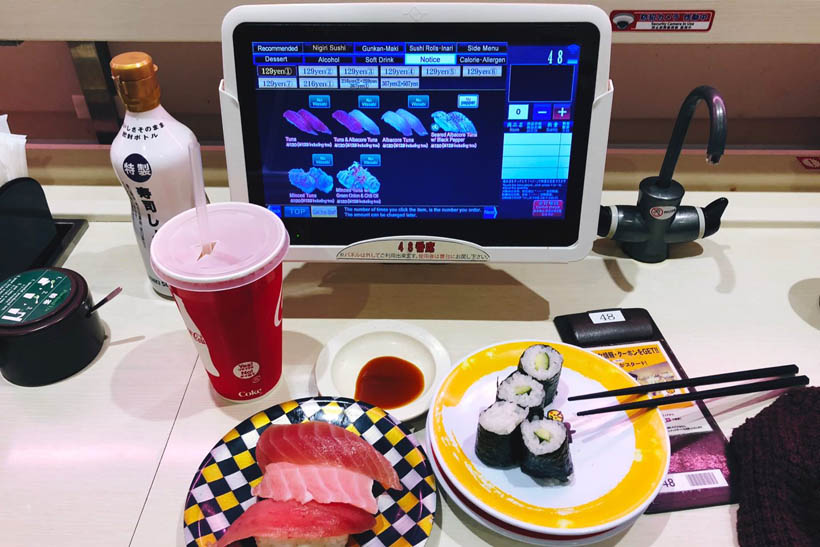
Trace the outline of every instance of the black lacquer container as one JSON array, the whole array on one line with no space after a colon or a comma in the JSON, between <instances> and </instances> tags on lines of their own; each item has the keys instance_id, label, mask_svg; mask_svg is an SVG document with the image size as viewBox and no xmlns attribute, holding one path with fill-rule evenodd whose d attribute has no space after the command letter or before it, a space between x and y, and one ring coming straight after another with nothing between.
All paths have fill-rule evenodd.
<instances>
[{"instance_id":1,"label":"black lacquer container","mask_svg":"<svg viewBox=\"0 0 820 547\"><path fill-rule=\"evenodd\" d=\"M83 369L97 356L103 344L105 333L98 313L91 311L93 304L86 282L81 275L71 270L60 268L40 268L19 273L0 283L0 372L10 382L23 386L40 386L50 384L68 377Z\"/></svg>"}]
</instances>

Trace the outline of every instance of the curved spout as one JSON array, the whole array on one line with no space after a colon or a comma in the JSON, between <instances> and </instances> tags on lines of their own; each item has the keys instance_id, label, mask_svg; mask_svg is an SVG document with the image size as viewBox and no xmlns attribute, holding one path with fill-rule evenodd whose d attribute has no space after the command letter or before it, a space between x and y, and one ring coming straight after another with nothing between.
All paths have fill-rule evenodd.
<instances>
[{"instance_id":1,"label":"curved spout","mask_svg":"<svg viewBox=\"0 0 820 547\"><path fill-rule=\"evenodd\" d=\"M707 162L714 164L718 163L724 151L727 131L727 122L724 102L716 89L709 86L699 86L688 95L681 106L666 153L659 175L659 185L667 188L671 181L691 119L699 102L704 99L709 110L710 120L710 130L707 148Z\"/></svg>"}]
</instances>

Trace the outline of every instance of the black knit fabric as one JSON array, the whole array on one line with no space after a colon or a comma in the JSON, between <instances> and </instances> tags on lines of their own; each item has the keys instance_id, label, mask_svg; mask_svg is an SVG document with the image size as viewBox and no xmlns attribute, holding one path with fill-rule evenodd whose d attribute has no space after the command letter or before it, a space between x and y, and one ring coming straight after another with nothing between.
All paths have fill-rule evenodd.
<instances>
[{"instance_id":1,"label":"black knit fabric","mask_svg":"<svg viewBox=\"0 0 820 547\"><path fill-rule=\"evenodd\" d=\"M790 391L780 396L774 403L734 430L729 444L732 488L739 505L737 520L738 541L742 547L820 547L820 387L809 387Z\"/></svg>"}]
</instances>

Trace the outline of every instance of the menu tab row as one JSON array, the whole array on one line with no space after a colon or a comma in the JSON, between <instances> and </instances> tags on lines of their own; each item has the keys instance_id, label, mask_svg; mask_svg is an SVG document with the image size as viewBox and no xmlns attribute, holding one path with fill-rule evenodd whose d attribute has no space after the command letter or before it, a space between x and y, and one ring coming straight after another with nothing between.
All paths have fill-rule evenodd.
<instances>
[{"instance_id":1,"label":"menu tab row","mask_svg":"<svg viewBox=\"0 0 820 547\"><path fill-rule=\"evenodd\" d=\"M313 53L317 54L334 53L445 53L506 53L508 43L500 42L339 42L252 42L252 53Z\"/></svg>"},{"instance_id":2,"label":"menu tab row","mask_svg":"<svg viewBox=\"0 0 820 547\"><path fill-rule=\"evenodd\" d=\"M292 64L340 64L344 63L362 65L382 64L413 65L458 65L471 64L504 65L508 63L507 55L440 54L415 54L411 53L400 55L361 55L357 56L328 54L322 55L292 55L254 54L254 64L258 66L269 65Z\"/></svg>"},{"instance_id":3,"label":"menu tab row","mask_svg":"<svg viewBox=\"0 0 820 547\"><path fill-rule=\"evenodd\" d=\"M430 78L451 77L478 78L499 78L503 76L503 68L496 66L459 66L442 68L436 67L373 67L381 69L377 76L343 76L342 67L330 66L259 66L258 89L378 89L420 89L420 77ZM386 70L384 69L413 69L411 70Z\"/></svg>"}]
</instances>

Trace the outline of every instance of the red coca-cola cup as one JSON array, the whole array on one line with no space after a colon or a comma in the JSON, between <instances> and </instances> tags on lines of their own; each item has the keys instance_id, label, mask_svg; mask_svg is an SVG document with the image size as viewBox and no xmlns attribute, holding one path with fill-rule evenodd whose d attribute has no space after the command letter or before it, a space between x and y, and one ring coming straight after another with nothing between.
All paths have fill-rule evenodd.
<instances>
[{"instance_id":1,"label":"red coca-cola cup","mask_svg":"<svg viewBox=\"0 0 820 547\"><path fill-rule=\"evenodd\" d=\"M289 236L281 220L270 211L257 205L231 202L207 205L210 238L215 242L211 254L203 254L195 208L174 217L163 225L154 237L151 247L151 263L158 277L167 283L216 392L230 401L248 401L265 395L278 383L282 372L282 262L289 246Z\"/></svg>"}]
</instances>

